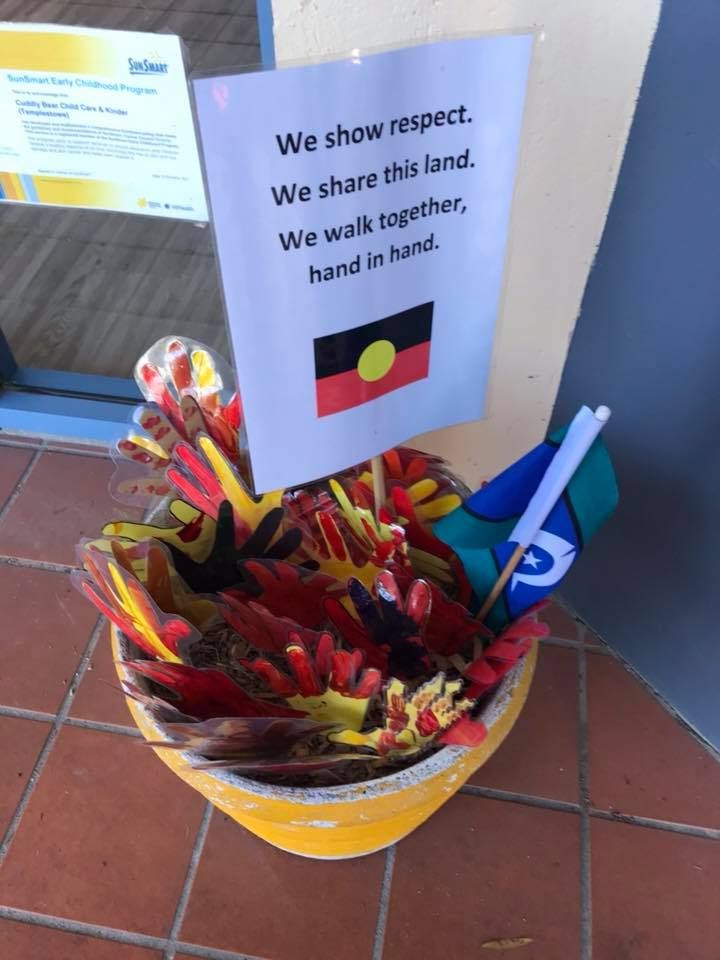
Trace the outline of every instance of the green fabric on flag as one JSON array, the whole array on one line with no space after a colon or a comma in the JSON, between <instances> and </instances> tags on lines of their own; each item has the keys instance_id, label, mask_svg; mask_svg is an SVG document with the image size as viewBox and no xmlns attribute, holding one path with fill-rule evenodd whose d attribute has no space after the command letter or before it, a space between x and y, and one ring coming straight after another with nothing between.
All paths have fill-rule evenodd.
<instances>
[{"instance_id":1,"label":"green fabric on flag","mask_svg":"<svg viewBox=\"0 0 720 960\"><path fill-rule=\"evenodd\" d=\"M552 509L536 539L530 547L486 619L487 626L497 631L556 588L570 565L618 503L618 490L610 458L602 439L598 437L588 451L559 500ZM466 500L464 504L433 525L433 532L457 554L473 587L473 608L478 610L516 546L508 540L517 520L526 508L568 429L563 427Z\"/></svg>"}]
</instances>

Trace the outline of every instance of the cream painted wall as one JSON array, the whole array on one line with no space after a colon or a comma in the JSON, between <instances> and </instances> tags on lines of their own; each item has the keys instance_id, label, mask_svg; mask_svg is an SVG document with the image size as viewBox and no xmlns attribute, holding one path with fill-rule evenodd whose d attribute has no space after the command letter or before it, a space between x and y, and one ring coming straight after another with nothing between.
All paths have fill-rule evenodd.
<instances>
[{"instance_id":1,"label":"cream painted wall","mask_svg":"<svg viewBox=\"0 0 720 960\"><path fill-rule=\"evenodd\" d=\"M476 32L534 27L540 31L526 120L524 153L519 171L512 218L505 293L497 325L486 417L481 421L436 432L417 439L416 444L446 456L470 484L495 473L544 436L588 274L602 231L623 153L646 60L657 22L661 0L344 0L272 0L276 62L342 55L356 47L365 49ZM587 396L589 404L601 402L601 396Z\"/></svg>"}]
</instances>

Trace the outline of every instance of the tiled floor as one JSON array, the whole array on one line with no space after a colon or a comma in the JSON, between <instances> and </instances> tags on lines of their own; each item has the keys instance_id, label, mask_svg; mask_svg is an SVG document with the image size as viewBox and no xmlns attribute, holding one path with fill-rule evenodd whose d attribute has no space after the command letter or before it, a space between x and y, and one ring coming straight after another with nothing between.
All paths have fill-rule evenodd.
<instances>
[{"instance_id":1,"label":"tiled floor","mask_svg":"<svg viewBox=\"0 0 720 960\"><path fill-rule=\"evenodd\" d=\"M527 938L511 955L521 960L717 960L720 956L720 767L580 623L556 606L549 615L553 637L543 645L529 702L504 746L433 819L389 852L350 862L314 862L279 853L216 812L139 745L116 685L104 630L69 585L76 541L119 512L105 492L112 465L98 451L53 449L0 436L0 603L4 612L0 667L0 959L7 960L164 960L179 958L301 960L417 960L428 957L479 958L501 955L482 945L497 938Z\"/></svg>"}]
</instances>

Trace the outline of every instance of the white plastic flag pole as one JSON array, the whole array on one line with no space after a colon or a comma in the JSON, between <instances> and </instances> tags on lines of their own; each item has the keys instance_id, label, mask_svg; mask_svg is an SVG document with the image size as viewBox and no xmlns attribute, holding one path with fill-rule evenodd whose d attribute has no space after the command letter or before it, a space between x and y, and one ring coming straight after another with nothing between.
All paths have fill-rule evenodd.
<instances>
[{"instance_id":1,"label":"white plastic flag pole","mask_svg":"<svg viewBox=\"0 0 720 960\"><path fill-rule=\"evenodd\" d=\"M555 454L530 502L508 537L508 541L517 545L479 611L478 618L484 620L520 561L525 551L531 544L596 438L609 419L611 412L607 406L599 406L594 413L587 406L583 406L572 421L558 450Z\"/></svg>"}]
</instances>

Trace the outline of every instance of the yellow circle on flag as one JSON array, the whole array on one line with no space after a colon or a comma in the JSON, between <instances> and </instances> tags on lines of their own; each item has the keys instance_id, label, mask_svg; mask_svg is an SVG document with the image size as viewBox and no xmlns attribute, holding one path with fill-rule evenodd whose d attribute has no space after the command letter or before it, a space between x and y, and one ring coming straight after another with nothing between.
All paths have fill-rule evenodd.
<instances>
[{"instance_id":1,"label":"yellow circle on flag","mask_svg":"<svg viewBox=\"0 0 720 960\"><path fill-rule=\"evenodd\" d=\"M396 351L394 346L389 340L383 339L369 344L362 353L359 359L357 368L359 376L363 381L372 382L379 380L387 374L395 362Z\"/></svg>"}]
</instances>

